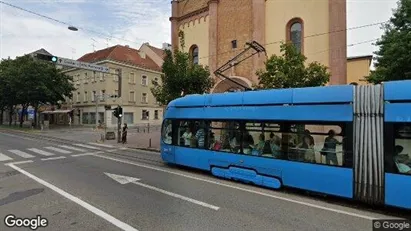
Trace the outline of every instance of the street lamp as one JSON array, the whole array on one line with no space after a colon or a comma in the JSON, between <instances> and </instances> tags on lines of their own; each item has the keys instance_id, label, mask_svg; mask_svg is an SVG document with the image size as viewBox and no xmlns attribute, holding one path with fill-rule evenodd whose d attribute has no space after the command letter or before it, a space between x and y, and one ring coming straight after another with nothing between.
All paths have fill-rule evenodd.
<instances>
[{"instance_id":1,"label":"street lamp","mask_svg":"<svg viewBox=\"0 0 411 231\"><path fill-rule=\"evenodd\" d=\"M77 28L73 26L69 26L68 29L72 31L78 31L78 28Z\"/></svg>"}]
</instances>

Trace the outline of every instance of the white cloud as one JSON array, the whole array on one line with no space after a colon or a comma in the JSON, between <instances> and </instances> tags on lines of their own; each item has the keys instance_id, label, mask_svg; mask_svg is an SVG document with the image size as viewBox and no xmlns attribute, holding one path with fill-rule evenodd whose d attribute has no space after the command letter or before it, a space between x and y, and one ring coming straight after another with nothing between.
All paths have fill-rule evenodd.
<instances>
[{"instance_id":1,"label":"white cloud","mask_svg":"<svg viewBox=\"0 0 411 231\"><path fill-rule=\"evenodd\" d=\"M347 0L347 27L350 28L389 20L392 15L392 8L397 8L396 0L386 0L382 1L378 0ZM347 45L352 44L358 43L369 40L376 39L380 38L383 32L380 28L380 26L372 26L368 27L359 29L351 30L347 32ZM370 43L362 44L349 47L347 49L348 56L370 55L379 48L373 45L374 42Z\"/></svg>"},{"instance_id":2,"label":"white cloud","mask_svg":"<svg viewBox=\"0 0 411 231\"><path fill-rule=\"evenodd\" d=\"M102 49L107 47L107 41L110 46L117 44L128 45L137 49L144 42L160 47L163 42L170 42L170 24L169 20L171 7L170 0L94 0L10 0L9 3L20 6L65 22L71 23L81 29L77 32L69 31L65 25L43 18L0 4L0 58L14 57L43 48L56 55L76 59L85 54L93 51L92 43L96 44L94 49ZM373 0L347 0L347 27L353 27L388 20L392 13L392 8L396 6L396 0L377 1ZM377 25L369 28L348 31L347 45L381 37L382 32ZM378 48L369 43L348 47L348 56L365 55L371 54ZM109 34L117 38L106 41ZM84 32L81 28L90 29ZM103 34L94 33L96 31Z\"/></svg>"},{"instance_id":3,"label":"white cloud","mask_svg":"<svg viewBox=\"0 0 411 231\"><path fill-rule=\"evenodd\" d=\"M117 1L115 5L108 2L99 1L97 6L103 9L105 7L110 10L101 12L89 11L82 10L82 4L72 4L74 1L43 0L31 1L11 1L10 3L25 8L61 21L71 23L80 29L76 32L68 30L66 25L34 15L0 4L0 58L14 57L29 53L42 48L58 56L77 59L85 54L93 51L93 42L96 50L101 49L118 44L129 45L137 49L144 42L150 42L151 45L160 46L164 42L169 42L170 33L168 17L169 12L163 13L170 7L168 3L165 8L141 10L144 5L140 3L134 4L130 1ZM110 27L100 20L102 15L109 20L115 20ZM85 3L85 0L75 0L74 3ZM34 2L37 4L27 6L23 3L29 3ZM154 0L150 0L145 4L151 4ZM116 37L108 40L109 35ZM122 10L127 9L127 12Z\"/></svg>"}]
</instances>

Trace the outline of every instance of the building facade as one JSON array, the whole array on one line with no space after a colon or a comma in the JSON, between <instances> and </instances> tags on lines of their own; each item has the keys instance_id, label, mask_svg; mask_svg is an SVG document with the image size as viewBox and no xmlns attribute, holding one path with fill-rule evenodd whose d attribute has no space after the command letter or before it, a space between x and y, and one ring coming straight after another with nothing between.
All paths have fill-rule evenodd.
<instances>
[{"instance_id":1,"label":"building facade","mask_svg":"<svg viewBox=\"0 0 411 231\"><path fill-rule=\"evenodd\" d=\"M157 125L161 124L163 112L163 107L160 106L152 94L150 88L154 86L153 81L159 83L161 79L161 67L164 55L164 51L145 43L139 50L124 46L118 45L84 55L77 61L92 63L108 67L111 73L94 72L88 70L71 68L63 71L66 75L72 76L76 89L73 93L72 99L69 99L66 107L74 109L72 125L95 125L99 120L108 127L117 127L117 118L113 116L113 110L106 110L105 107L109 106L113 109L119 105L123 108L123 112L122 123L126 123L130 126L148 125L147 124ZM121 84L118 75L120 69L121 71ZM121 86L121 96L118 97L120 84Z\"/></svg>"},{"instance_id":2,"label":"building facade","mask_svg":"<svg viewBox=\"0 0 411 231\"><path fill-rule=\"evenodd\" d=\"M264 68L264 61L273 54L280 54L280 41L291 41L307 58L307 62L317 61L327 66L331 74L330 84L345 84L359 81L348 75L347 59L346 8L346 0L318 0L314 1L300 0L286 1L276 0L174 0L170 3L172 8L171 23L171 29L172 47L180 49L190 53L194 61L209 67L212 73L219 67L239 53L243 51L245 43L253 40L264 46L268 57L256 55L225 73L238 82L250 86L258 81L256 71ZM231 81L216 79L217 82L211 92L223 92L233 87ZM360 66L366 69L354 72L369 72L369 67ZM181 35L184 35L184 47L181 46ZM349 67L354 68L352 63L358 61L351 59Z\"/></svg>"}]
</instances>

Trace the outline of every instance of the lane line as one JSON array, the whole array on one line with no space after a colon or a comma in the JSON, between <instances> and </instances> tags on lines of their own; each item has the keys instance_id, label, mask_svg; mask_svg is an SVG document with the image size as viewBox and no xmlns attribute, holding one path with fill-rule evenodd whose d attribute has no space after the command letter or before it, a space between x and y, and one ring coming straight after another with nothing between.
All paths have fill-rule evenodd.
<instances>
[{"instance_id":1,"label":"lane line","mask_svg":"<svg viewBox=\"0 0 411 231\"><path fill-rule=\"evenodd\" d=\"M114 148L115 146L104 144L97 143L91 142L89 142L89 144L97 146L105 147L110 148Z\"/></svg>"},{"instance_id":2,"label":"lane line","mask_svg":"<svg viewBox=\"0 0 411 231\"><path fill-rule=\"evenodd\" d=\"M1 153L0 154L0 161L5 161L14 160L8 156Z\"/></svg>"},{"instance_id":3,"label":"lane line","mask_svg":"<svg viewBox=\"0 0 411 231\"><path fill-rule=\"evenodd\" d=\"M10 152L19 156L23 158L34 158L34 156L22 151L18 150L8 150L8 152Z\"/></svg>"},{"instance_id":4,"label":"lane line","mask_svg":"<svg viewBox=\"0 0 411 231\"><path fill-rule=\"evenodd\" d=\"M93 146L82 144L72 144L74 145L86 148L98 150L102 150L101 149Z\"/></svg>"},{"instance_id":5,"label":"lane line","mask_svg":"<svg viewBox=\"0 0 411 231\"><path fill-rule=\"evenodd\" d=\"M64 156L60 156L58 157L44 158L41 159L42 161L55 160L67 158Z\"/></svg>"},{"instance_id":6,"label":"lane line","mask_svg":"<svg viewBox=\"0 0 411 231\"><path fill-rule=\"evenodd\" d=\"M59 147L60 147L72 150L81 152L85 152L86 150L75 147L70 146L66 145L59 145Z\"/></svg>"},{"instance_id":7,"label":"lane line","mask_svg":"<svg viewBox=\"0 0 411 231\"><path fill-rule=\"evenodd\" d=\"M297 200L265 193L235 186L221 183L216 181L209 180L202 178L192 176L173 171L168 170L161 168L154 167L146 165L128 161L111 157L100 155L92 155L97 157L106 159L132 165L141 167L158 171L176 175L196 180L209 183L214 184L247 192L264 196L277 199L294 203L324 210L356 217L370 220L381 219L379 218L373 217L352 212L350 212L338 209L330 208L323 206L310 203Z\"/></svg>"},{"instance_id":8,"label":"lane line","mask_svg":"<svg viewBox=\"0 0 411 231\"><path fill-rule=\"evenodd\" d=\"M79 154L70 155L73 157L87 156L99 154L105 153L102 151L98 151L96 152L91 152Z\"/></svg>"},{"instance_id":9,"label":"lane line","mask_svg":"<svg viewBox=\"0 0 411 231\"><path fill-rule=\"evenodd\" d=\"M36 153L46 156L52 156L55 154L48 152L38 149L34 148L29 148L31 149L27 149L29 150Z\"/></svg>"},{"instance_id":10,"label":"lane line","mask_svg":"<svg viewBox=\"0 0 411 231\"><path fill-rule=\"evenodd\" d=\"M127 231L138 231L137 229L121 221L107 213L74 196L55 186L43 180L24 170L18 167L13 164L8 164L8 166L16 170L30 178L35 181L49 188L68 199L74 202L93 213L102 218L121 229Z\"/></svg>"},{"instance_id":11,"label":"lane line","mask_svg":"<svg viewBox=\"0 0 411 231\"><path fill-rule=\"evenodd\" d=\"M73 152L65 150L59 148L51 147L44 147L47 149L51 150L65 154L69 154Z\"/></svg>"},{"instance_id":12,"label":"lane line","mask_svg":"<svg viewBox=\"0 0 411 231\"><path fill-rule=\"evenodd\" d=\"M11 165L11 164L15 165L27 163L33 163L33 161L32 160L29 160L25 161L21 161L4 164L7 166Z\"/></svg>"},{"instance_id":13,"label":"lane line","mask_svg":"<svg viewBox=\"0 0 411 231\"><path fill-rule=\"evenodd\" d=\"M117 149L111 149L113 150L108 150L104 152L110 152L108 153L114 152L119 150Z\"/></svg>"},{"instance_id":14,"label":"lane line","mask_svg":"<svg viewBox=\"0 0 411 231\"><path fill-rule=\"evenodd\" d=\"M131 183L151 189L155 191L157 191L167 195L181 199L198 205L212 209L217 211L217 210L221 209L219 207L203 202L187 197L174 193L152 186L139 182L136 181Z\"/></svg>"}]
</instances>

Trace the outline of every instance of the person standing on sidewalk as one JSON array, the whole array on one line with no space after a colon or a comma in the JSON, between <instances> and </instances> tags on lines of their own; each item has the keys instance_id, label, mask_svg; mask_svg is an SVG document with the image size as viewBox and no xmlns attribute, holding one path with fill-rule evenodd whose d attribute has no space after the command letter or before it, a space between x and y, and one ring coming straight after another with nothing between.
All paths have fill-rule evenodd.
<instances>
[{"instance_id":1,"label":"person standing on sidewalk","mask_svg":"<svg viewBox=\"0 0 411 231\"><path fill-rule=\"evenodd\" d=\"M127 128L128 130L127 125L125 122L124 125L122 133L122 142L123 144L127 143Z\"/></svg>"}]
</instances>

